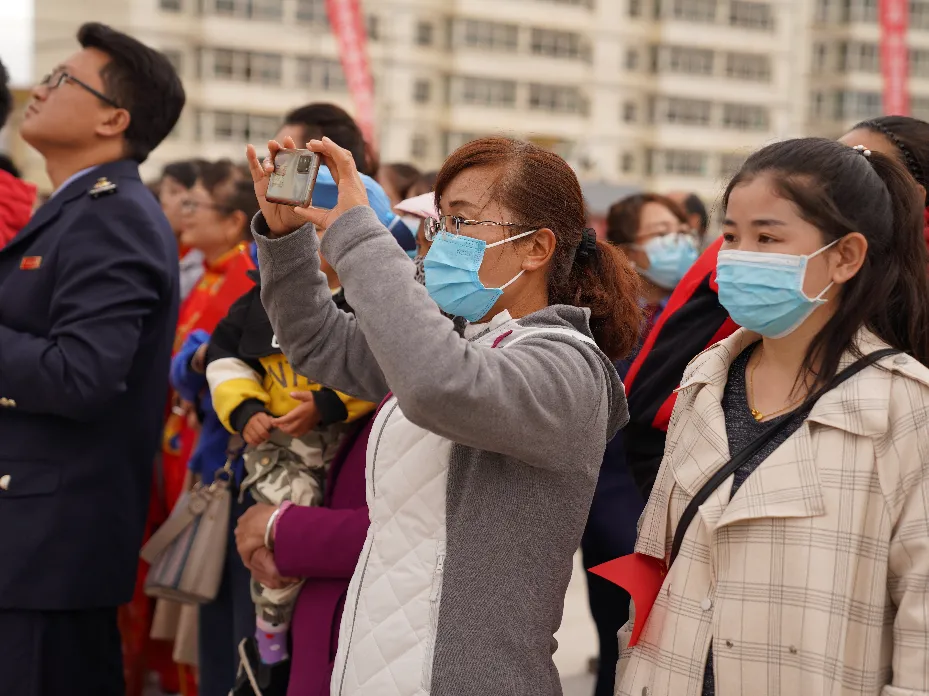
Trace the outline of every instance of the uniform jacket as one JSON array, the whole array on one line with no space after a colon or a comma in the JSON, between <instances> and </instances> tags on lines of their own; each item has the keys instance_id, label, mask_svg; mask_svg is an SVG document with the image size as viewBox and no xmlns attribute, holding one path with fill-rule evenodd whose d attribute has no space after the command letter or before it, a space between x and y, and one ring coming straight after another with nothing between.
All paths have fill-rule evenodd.
<instances>
[{"instance_id":1,"label":"uniform jacket","mask_svg":"<svg viewBox=\"0 0 929 696\"><path fill-rule=\"evenodd\" d=\"M207 375L214 409L221 422L230 432L240 433L255 413L266 412L276 417L285 415L301 403L289 395L294 391L312 391L315 403L321 417L320 426L353 421L373 411L375 404L357 399L325 387L295 372L280 347L260 298L260 277L256 271L249 275L255 282L254 286L234 304L213 333L208 351ZM335 306L343 311L352 312L340 290L331 296Z\"/></svg>"},{"instance_id":2,"label":"uniform jacket","mask_svg":"<svg viewBox=\"0 0 929 696\"><path fill-rule=\"evenodd\" d=\"M820 398L803 425L749 476L730 501L732 476L702 505L664 582L636 647L621 652L616 693L623 696L700 696L707 653L712 640L717 695L879 696L927 696L929 689L929 369L908 356L884 358ZM662 559L669 553L678 518L701 486L730 459L721 402L731 362L759 336L742 329L694 359L685 373L670 424L665 458L642 519L636 551ZM864 354L887 346L864 330L857 339ZM620 634L621 644L628 644L628 625ZM849 353L840 367L854 361Z\"/></svg>"},{"instance_id":3,"label":"uniform jacket","mask_svg":"<svg viewBox=\"0 0 929 696\"><path fill-rule=\"evenodd\" d=\"M367 452L366 495L372 523L345 602L331 692L339 696L486 695L554 696L562 690L552 657L574 554L579 545L607 441L626 420L625 398L615 368L590 337L589 310L558 304L513 321L506 312L464 339L412 276L412 264L369 208L360 206L342 215L324 234L322 252L337 271L356 316L342 313L333 305L318 266L318 238L311 225L275 241L262 235L263 217L255 217L264 303L282 346L295 368L347 393L373 401L393 392L375 419Z\"/></svg>"},{"instance_id":4,"label":"uniform jacket","mask_svg":"<svg viewBox=\"0 0 929 696\"><path fill-rule=\"evenodd\" d=\"M178 309L178 274L176 240L157 202L140 180L136 162L119 161L101 165L71 182L38 210L28 225L0 253L0 530L0 608L57 610L115 606L131 599L146 513L154 459L163 420L171 345ZM118 187L114 192L95 197L89 192L101 178Z\"/></svg>"}]
</instances>

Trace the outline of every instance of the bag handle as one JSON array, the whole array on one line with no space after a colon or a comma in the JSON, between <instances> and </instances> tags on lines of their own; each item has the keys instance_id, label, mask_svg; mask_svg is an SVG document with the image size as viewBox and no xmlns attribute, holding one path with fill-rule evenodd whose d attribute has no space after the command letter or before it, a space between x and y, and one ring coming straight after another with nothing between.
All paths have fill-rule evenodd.
<instances>
[{"instance_id":1,"label":"bag handle","mask_svg":"<svg viewBox=\"0 0 929 696\"><path fill-rule=\"evenodd\" d=\"M245 444L240 435L235 435L230 438L226 453L226 462L214 475L214 481L207 487L198 482L186 496L182 496L169 517L148 540L140 551L140 557L146 562L151 564L193 521L207 510L214 495L229 488L234 474L232 467L244 449Z\"/></svg>"},{"instance_id":2,"label":"bag handle","mask_svg":"<svg viewBox=\"0 0 929 696\"><path fill-rule=\"evenodd\" d=\"M678 523L672 545L668 568L672 565L680 550L685 535L699 508L725 480L766 445L779 433L799 418L802 423L808 416L814 405L823 395L837 387L864 369L884 358L903 352L892 347L876 351L862 357L836 375L827 385L808 397L801 406L788 417L769 427L754 440L732 457L730 461L713 475L696 494L685 509Z\"/></svg>"}]
</instances>

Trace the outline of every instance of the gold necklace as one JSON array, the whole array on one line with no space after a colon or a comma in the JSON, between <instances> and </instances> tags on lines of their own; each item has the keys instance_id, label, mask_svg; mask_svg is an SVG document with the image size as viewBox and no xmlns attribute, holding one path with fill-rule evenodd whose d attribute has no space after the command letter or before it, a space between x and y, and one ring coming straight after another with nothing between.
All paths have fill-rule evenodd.
<instances>
[{"instance_id":1,"label":"gold necklace","mask_svg":"<svg viewBox=\"0 0 929 696\"><path fill-rule=\"evenodd\" d=\"M798 406L803 399L802 395L801 397L791 402L785 407L781 409L767 414L763 414L749 403L750 411L756 422L761 422L766 419L769 419L787 412ZM761 347L761 352L758 359L752 369L749 376L749 399L754 402L754 386L753 381L755 372L763 357L763 343Z\"/></svg>"}]
</instances>

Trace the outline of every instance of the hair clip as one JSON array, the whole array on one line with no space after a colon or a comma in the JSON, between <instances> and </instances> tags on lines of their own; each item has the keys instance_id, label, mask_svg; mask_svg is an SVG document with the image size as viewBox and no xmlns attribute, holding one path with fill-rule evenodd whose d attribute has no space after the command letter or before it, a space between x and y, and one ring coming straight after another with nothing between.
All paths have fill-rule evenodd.
<instances>
[{"instance_id":1,"label":"hair clip","mask_svg":"<svg viewBox=\"0 0 929 696\"><path fill-rule=\"evenodd\" d=\"M595 230L591 228L585 228L582 232L582 237L577 249L577 254L576 258L579 260L586 260L596 255L597 249L597 239Z\"/></svg>"},{"instance_id":2,"label":"hair clip","mask_svg":"<svg viewBox=\"0 0 929 696\"><path fill-rule=\"evenodd\" d=\"M865 145L859 145L852 147L858 152L866 157L870 157L872 153L870 149L866 149Z\"/></svg>"}]
</instances>

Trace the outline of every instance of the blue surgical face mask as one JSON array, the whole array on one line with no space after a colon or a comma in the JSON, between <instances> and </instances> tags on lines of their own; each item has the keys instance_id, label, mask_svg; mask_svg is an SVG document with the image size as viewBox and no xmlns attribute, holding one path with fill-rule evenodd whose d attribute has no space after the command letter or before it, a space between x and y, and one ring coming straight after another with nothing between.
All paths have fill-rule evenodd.
<instances>
[{"instance_id":1,"label":"blue surgical face mask","mask_svg":"<svg viewBox=\"0 0 929 696\"><path fill-rule=\"evenodd\" d=\"M829 285L813 298L808 297L803 290L808 261L836 244L837 240L811 255L800 255L724 250L719 252L717 266L718 298L736 324L769 338L781 338L793 332L820 306L827 301L822 298L834 283Z\"/></svg>"},{"instance_id":2,"label":"blue surgical face mask","mask_svg":"<svg viewBox=\"0 0 929 696\"><path fill-rule=\"evenodd\" d=\"M636 267L638 273L656 285L664 289L673 290L697 259L699 254L695 240L691 235L672 233L658 237L654 237L643 245L634 245L629 248L642 250L646 255L650 264L648 269Z\"/></svg>"},{"instance_id":3,"label":"blue surgical face mask","mask_svg":"<svg viewBox=\"0 0 929 696\"><path fill-rule=\"evenodd\" d=\"M472 323L477 322L485 316L502 295L504 289L516 281L524 271L499 288L486 288L481 281L478 274L486 249L498 246L532 234L538 230L532 230L488 245L483 240L442 231L436 236L429 251L424 260L425 285L431 297L445 313L462 317Z\"/></svg>"}]
</instances>

